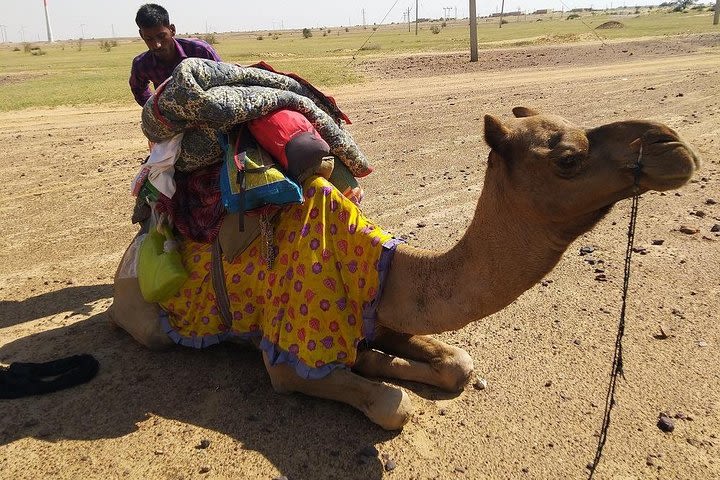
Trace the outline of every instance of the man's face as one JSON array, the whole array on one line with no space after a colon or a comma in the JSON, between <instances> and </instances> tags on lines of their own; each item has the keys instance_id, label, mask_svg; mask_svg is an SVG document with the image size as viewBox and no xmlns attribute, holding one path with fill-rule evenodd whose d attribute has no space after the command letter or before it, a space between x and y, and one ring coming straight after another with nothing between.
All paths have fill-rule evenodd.
<instances>
[{"instance_id":1,"label":"man's face","mask_svg":"<svg viewBox=\"0 0 720 480\"><path fill-rule=\"evenodd\" d=\"M141 37L145 42L149 50L160 62L167 63L172 61L176 55L176 51L173 39L175 32L175 27L171 24L169 27L161 26L146 28L140 28L139 31Z\"/></svg>"}]
</instances>

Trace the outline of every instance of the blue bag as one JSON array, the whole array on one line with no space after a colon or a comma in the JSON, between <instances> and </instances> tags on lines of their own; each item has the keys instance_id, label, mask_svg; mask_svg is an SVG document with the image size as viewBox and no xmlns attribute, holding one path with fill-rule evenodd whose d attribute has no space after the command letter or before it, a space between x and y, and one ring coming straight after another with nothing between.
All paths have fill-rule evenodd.
<instances>
[{"instance_id":1,"label":"blue bag","mask_svg":"<svg viewBox=\"0 0 720 480\"><path fill-rule=\"evenodd\" d=\"M276 209L280 206L290 204L303 203L302 189L280 169L276 165L275 160L252 139L245 129L241 128L223 136L221 140L225 153L225 157L220 174L220 186L222 201L228 212L233 213L250 213L267 213Z\"/></svg>"}]
</instances>

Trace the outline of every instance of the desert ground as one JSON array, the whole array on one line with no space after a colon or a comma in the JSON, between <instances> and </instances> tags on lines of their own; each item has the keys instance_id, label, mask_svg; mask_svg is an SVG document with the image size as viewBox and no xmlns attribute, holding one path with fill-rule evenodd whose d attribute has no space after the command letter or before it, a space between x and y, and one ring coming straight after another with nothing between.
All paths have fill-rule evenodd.
<instances>
[{"instance_id":1,"label":"desert ground","mask_svg":"<svg viewBox=\"0 0 720 480\"><path fill-rule=\"evenodd\" d=\"M139 127L139 107L99 107L11 111L0 116L0 363L47 360L78 353L90 353L100 361L100 372L90 383L45 396L0 401L0 476L4 479L74 478L393 479L545 479L586 477L598 441L620 308L630 201L621 202L596 229L577 240L547 278L503 311L439 338L468 350L487 389L468 388L456 396L406 381L416 412L403 431L385 432L348 406L298 395L274 394L258 353L227 344L201 352L179 347L160 354L144 350L122 331L109 327L106 310L112 301L112 276L123 252L137 230L131 223L129 183L148 147ZM624 344L625 378L620 379L607 444L595 478L720 479L720 235L712 230L720 218L720 124L720 33L615 42L533 46L480 51L480 62L469 64L466 53L403 56L363 62L360 66L373 80L328 91L354 122L348 128L377 169L363 181L365 214L415 246L441 248L451 245L466 227L481 189L488 150L481 134L484 113L508 117L512 107L522 105L562 115L580 125L593 126L630 118L656 119L676 129L704 159L699 175L680 191L641 197L630 283ZM666 434L655 425L661 412L676 418L674 431ZM581 247L594 247L592 254L580 255Z\"/></svg>"}]
</instances>

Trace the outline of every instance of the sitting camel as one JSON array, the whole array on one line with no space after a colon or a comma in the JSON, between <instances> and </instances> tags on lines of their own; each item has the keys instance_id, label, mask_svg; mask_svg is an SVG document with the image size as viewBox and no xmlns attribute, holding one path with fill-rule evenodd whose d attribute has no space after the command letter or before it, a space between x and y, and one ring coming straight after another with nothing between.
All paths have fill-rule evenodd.
<instances>
[{"instance_id":1,"label":"sitting camel","mask_svg":"<svg viewBox=\"0 0 720 480\"><path fill-rule=\"evenodd\" d=\"M466 352L427 335L460 328L504 308L551 271L573 240L596 225L617 201L651 190L677 189L688 181L700 163L694 152L669 126L649 121L618 122L591 129L578 128L562 118L519 107L512 110L516 118L504 121L485 115L485 140L491 148L482 192L469 227L458 243L444 253L422 250L397 242L365 219L355 205L345 199L323 177L313 177L304 184L305 203L285 208L275 226L276 258L270 266L262 257L258 240L233 259L222 261L227 292L216 291L211 284L210 245L183 242L183 259L191 278L176 296L159 306L142 302L138 289L119 288L118 276L111 319L148 347L158 347L176 343L199 347L238 337L251 340L260 347L274 390L281 393L297 392L348 403L385 429L399 429L411 418L411 400L402 388L365 377L382 377L422 382L449 391L460 391L472 377L473 361ZM230 320L224 321L220 307L223 294L229 299Z\"/></svg>"}]
</instances>

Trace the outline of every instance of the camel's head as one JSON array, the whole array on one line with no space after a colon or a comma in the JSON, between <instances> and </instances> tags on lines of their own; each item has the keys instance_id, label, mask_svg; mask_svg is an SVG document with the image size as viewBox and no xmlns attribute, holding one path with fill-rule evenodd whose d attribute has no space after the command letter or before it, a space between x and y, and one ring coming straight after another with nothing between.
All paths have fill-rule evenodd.
<instances>
[{"instance_id":1,"label":"camel's head","mask_svg":"<svg viewBox=\"0 0 720 480\"><path fill-rule=\"evenodd\" d=\"M558 224L575 224L578 229L587 229L606 214L615 202L649 190L663 191L678 188L689 180L699 165L698 158L691 148L683 142L675 131L660 123L634 120L614 123L591 129L577 127L559 116L539 114L523 106L512 109L516 118L503 122L490 115L485 115L485 139L491 148L486 184L493 183L527 213Z\"/></svg>"}]
</instances>

